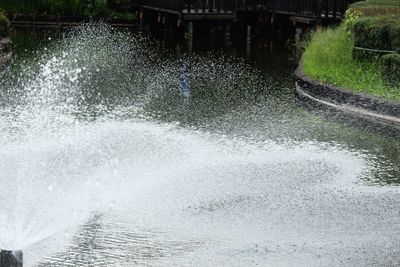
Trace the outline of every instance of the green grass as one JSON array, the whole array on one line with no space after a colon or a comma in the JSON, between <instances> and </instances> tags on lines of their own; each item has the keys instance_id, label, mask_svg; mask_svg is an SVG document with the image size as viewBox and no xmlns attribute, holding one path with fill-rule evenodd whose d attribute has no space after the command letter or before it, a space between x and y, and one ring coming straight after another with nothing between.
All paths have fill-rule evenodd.
<instances>
[{"instance_id":1,"label":"green grass","mask_svg":"<svg viewBox=\"0 0 400 267\"><path fill-rule=\"evenodd\" d=\"M343 25L335 29L328 29L322 32L315 33L308 45L302 59L305 74L312 78L354 91L361 92L393 100L400 102L400 89L393 88L385 85L381 77L379 61L372 59L368 61L357 61L352 58L353 41Z\"/></svg>"}]
</instances>

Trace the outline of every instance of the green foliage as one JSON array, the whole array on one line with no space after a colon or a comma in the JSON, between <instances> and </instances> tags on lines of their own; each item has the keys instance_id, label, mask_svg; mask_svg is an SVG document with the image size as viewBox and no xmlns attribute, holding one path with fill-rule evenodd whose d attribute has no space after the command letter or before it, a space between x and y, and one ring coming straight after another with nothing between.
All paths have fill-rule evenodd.
<instances>
[{"instance_id":1,"label":"green foliage","mask_svg":"<svg viewBox=\"0 0 400 267\"><path fill-rule=\"evenodd\" d=\"M48 15L78 16L93 17L116 17L133 18L126 13L130 4L130 0L0 0L0 8L3 8L8 14L25 14Z\"/></svg>"},{"instance_id":2,"label":"green foliage","mask_svg":"<svg viewBox=\"0 0 400 267\"><path fill-rule=\"evenodd\" d=\"M355 46L366 48L381 50L387 50L394 51L400 49L400 19L396 16L384 16L382 17L364 17L359 19L353 24L352 29L353 35L354 33Z\"/></svg>"},{"instance_id":3,"label":"green foliage","mask_svg":"<svg viewBox=\"0 0 400 267\"><path fill-rule=\"evenodd\" d=\"M392 49L396 51L398 53L400 53L400 22L399 24L398 22L397 27L391 27L391 33L390 33L392 37Z\"/></svg>"},{"instance_id":4,"label":"green foliage","mask_svg":"<svg viewBox=\"0 0 400 267\"><path fill-rule=\"evenodd\" d=\"M84 15L87 16L95 16L106 17L108 16L110 12L107 8L107 1L105 0L85 0L87 1L83 1L84 5Z\"/></svg>"},{"instance_id":5,"label":"green foliage","mask_svg":"<svg viewBox=\"0 0 400 267\"><path fill-rule=\"evenodd\" d=\"M367 1L362 1L351 4L349 9L355 10L359 12L364 16L378 16L393 15L400 14L400 1L398 0L365 0Z\"/></svg>"},{"instance_id":6,"label":"green foliage","mask_svg":"<svg viewBox=\"0 0 400 267\"><path fill-rule=\"evenodd\" d=\"M10 35L11 33L11 26L9 21L7 17L3 14L1 10L0 11L0 37L6 37Z\"/></svg>"},{"instance_id":7,"label":"green foliage","mask_svg":"<svg viewBox=\"0 0 400 267\"><path fill-rule=\"evenodd\" d=\"M342 87L400 101L400 90L395 89L400 78L399 55L388 55L374 50L381 50L400 51L400 0L368 0L352 4L346 14L346 20L338 29L331 29L314 35L303 56L303 64L305 73L315 79L330 83ZM374 51L359 50L354 47L368 48Z\"/></svg>"},{"instance_id":8,"label":"green foliage","mask_svg":"<svg viewBox=\"0 0 400 267\"><path fill-rule=\"evenodd\" d=\"M366 50L354 49L353 54L354 58L361 60L373 58L379 59L383 55L387 54L387 51L400 51L400 0L368 0L352 4L347 12L347 16L344 23L348 29L349 36L354 36L355 47L365 48L371 50Z\"/></svg>"},{"instance_id":9,"label":"green foliage","mask_svg":"<svg viewBox=\"0 0 400 267\"><path fill-rule=\"evenodd\" d=\"M117 12L121 12L126 11L126 9L130 8L132 1L130 0L108 0L107 3L108 8Z\"/></svg>"},{"instance_id":10,"label":"green foliage","mask_svg":"<svg viewBox=\"0 0 400 267\"><path fill-rule=\"evenodd\" d=\"M305 74L317 80L330 83L351 90L358 91L395 100L400 102L400 91L384 83L381 77L381 67L378 61L373 60L357 61L352 58L352 51L354 47L353 39L349 37L343 24L340 28L330 29L320 33L315 33L308 45L302 59L302 63L304 68Z\"/></svg>"},{"instance_id":11,"label":"green foliage","mask_svg":"<svg viewBox=\"0 0 400 267\"><path fill-rule=\"evenodd\" d=\"M351 32L352 27L353 29L354 24L363 14L359 11L355 9L351 9L351 8L346 11L346 18L344 22L344 26L346 30L349 34L350 36Z\"/></svg>"},{"instance_id":12,"label":"green foliage","mask_svg":"<svg viewBox=\"0 0 400 267\"><path fill-rule=\"evenodd\" d=\"M381 60L381 67L382 79L389 85L395 87L399 87L400 89L400 54L390 54L383 56Z\"/></svg>"},{"instance_id":13,"label":"green foliage","mask_svg":"<svg viewBox=\"0 0 400 267\"><path fill-rule=\"evenodd\" d=\"M134 14L130 13L125 13L121 12L111 11L108 16L109 18L118 19L134 20L135 18Z\"/></svg>"},{"instance_id":14,"label":"green foliage","mask_svg":"<svg viewBox=\"0 0 400 267\"><path fill-rule=\"evenodd\" d=\"M351 6L351 8L363 7L367 7L371 6L374 7L391 6L396 7L400 7L400 1L396 0L365 0L367 1L362 1L354 3Z\"/></svg>"},{"instance_id":15,"label":"green foliage","mask_svg":"<svg viewBox=\"0 0 400 267\"><path fill-rule=\"evenodd\" d=\"M83 3L87 0L22 0L0 0L0 7L4 9L7 13L14 14L29 14L44 15L48 14L71 15L79 15L82 11Z\"/></svg>"}]
</instances>

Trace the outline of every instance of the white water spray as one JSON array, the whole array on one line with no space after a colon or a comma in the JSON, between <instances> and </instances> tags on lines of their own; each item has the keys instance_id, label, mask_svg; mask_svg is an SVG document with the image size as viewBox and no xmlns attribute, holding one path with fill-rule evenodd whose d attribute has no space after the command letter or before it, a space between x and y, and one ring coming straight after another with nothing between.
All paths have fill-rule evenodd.
<instances>
[{"instance_id":1,"label":"white water spray","mask_svg":"<svg viewBox=\"0 0 400 267\"><path fill-rule=\"evenodd\" d=\"M27 266L40 263L44 257L53 257L43 252L29 256L29 248L36 252L54 237L61 237L66 229L75 229L97 214L116 214L111 227L119 229L118 220L127 220L128 229L121 236L129 235L130 231L143 231L142 244L135 259L126 258L130 240L124 240L127 251L112 251L120 239L111 239L107 253L99 252L99 264L123 266L132 262L165 266L172 262L184 265L207 265L244 266L250 262L275 264L274 260L287 256L299 264L319 262L314 257L304 258L316 246L325 246L330 255L336 255L336 242L352 243L346 236L368 217L367 227L372 228L378 224L376 217L358 213L357 200L362 203L364 212L378 211L369 205L370 195L353 184L368 168L365 156L339 146L310 142L248 140L181 127L175 123L163 123L154 118L170 120L201 113L203 120L219 117L207 102L196 101L196 96L205 95L221 105L223 111L242 104L243 98L254 97L254 88L267 86L243 64L207 62L192 57L190 75L193 104L183 111L180 107L179 62L160 60L135 37L117 32L104 25L90 25L79 28L57 43L32 66L16 77L4 93L0 121L0 247L9 250L28 250ZM396 209L392 209L383 216L386 224L397 230L389 215ZM88 264L92 260L82 256L72 261L77 265ZM305 252L296 256L292 246L300 244ZM366 243L379 236L379 232L368 238L365 232L360 232ZM385 202L378 191L372 199L380 203ZM265 259L266 252L274 250L277 257ZM70 244L61 242L64 250Z\"/></svg>"}]
</instances>

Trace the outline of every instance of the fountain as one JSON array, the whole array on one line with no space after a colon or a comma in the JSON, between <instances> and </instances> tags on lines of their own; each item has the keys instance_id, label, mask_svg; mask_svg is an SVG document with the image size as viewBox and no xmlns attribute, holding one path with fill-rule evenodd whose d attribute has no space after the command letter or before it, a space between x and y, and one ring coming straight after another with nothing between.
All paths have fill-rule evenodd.
<instances>
[{"instance_id":1,"label":"fountain","mask_svg":"<svg viewBox=\"0 0 400 267\"><path fill-rule=\"evenodd\" d=\"M22 266L22 250L25 266L124 266L143 265L168 266L172 263L181 266L269 266L385 265L387 257L397 259L399 193L396 187L375 186L373 177L396 177L396 163L386 155L392 155L398 141L380 139L336 123L328 122L297 107L293 98L292 81L285 72L281 83L274 82L272 77L263 74L240 59L215 56L194 55L185 57L185 64L173 56L157 54L143 37L118 32L103 24L80 26L59 39L51 40L32 58L17 60L2 81L3 88L0 94L0 228L1 267ZM279 68L279 64L271 63L273 69Z\"/></svg>"},{"instance_id":2,"label":"fountain","mask_svg":"<svg viewBox=\"0 0 400 267\"><path fill-rule=\"evenodd\" d=\"M4 249L2 253L2 267L22 264L22 250L48 239L52 236L81 224L95 211L125 201L119 197L122 188L115 189L105 177L99 177L93 174L105 166L117 164L114 168L119 170L118 159L126 153L134 155L137 150L145 155L136 154L135 165L141 172L137 179L149 172L146 168L149 151L158 151L158 156L152 156L163 166L167 155L184 156L186 152L176 150L183 145L177 140L171 145L172 137L168 133L170 126L158 128L146 122L156 116L155 111L174 108L176 112L169 120L185 118L190 109L188 103L189 95L187 65L183 74L181 60L177 59L161 61L143 39L116 31L104 24L79 26L59 41L52 41L29 62L16 63L13 69L2 78L5 87L1 93L0 130L2 151L0 164L1 174L0 200L2 204L0 211L0 247ZM229 68L222 67L219 62L209 62L212 80L196 82L203 90L213 84L218 84L223 95L234 86L252 80L240 76L247 66L239 62ZM191 72L204 73L204 63L194 57L185 59L192 67ZM114 122L113 117L122 118L137 127L134 132L131 127L125 128ZM215 79L220 75L231 75L236 72L241 74L231 79L231 84ZM119 140L120 130L133 133L137 140L130 142L128 137L122 135L123 143ZM126 186L128 181L112 173L108 175ZM131 145L133 150L127 152L122 148ZM201 109L208 108L202 103L196 103ZM186 108L182 110L182 99ZM116 163L109 162L111 156ZM221 102L222 107L230 104ZM105 138L110 140L103 144ZM183 146L193 145L189 142ZM182 76L185 82L182 86Z\"/></svg>"}]
</instances>

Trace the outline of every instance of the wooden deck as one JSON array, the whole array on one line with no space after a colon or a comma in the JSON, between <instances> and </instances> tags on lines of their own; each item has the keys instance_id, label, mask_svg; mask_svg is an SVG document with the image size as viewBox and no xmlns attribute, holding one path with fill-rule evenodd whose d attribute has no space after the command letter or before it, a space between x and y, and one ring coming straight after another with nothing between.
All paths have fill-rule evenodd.
<instances>
[{"instance_id":1,"label":"wooden deck","mask_svg":"<svg viewBox=\"0 0 400 267\"><path fill-rule=\"evenodd\" d=\"M316 19L339 18L343 16L351 0L132 0L133 4L143 9L148 9L177 15L186 20L235 20L240 15L244 13L264 11L265 12Z\"/></svg>"}]
</instances>

